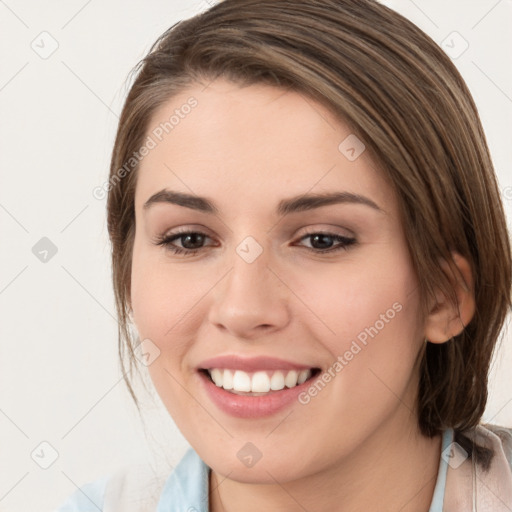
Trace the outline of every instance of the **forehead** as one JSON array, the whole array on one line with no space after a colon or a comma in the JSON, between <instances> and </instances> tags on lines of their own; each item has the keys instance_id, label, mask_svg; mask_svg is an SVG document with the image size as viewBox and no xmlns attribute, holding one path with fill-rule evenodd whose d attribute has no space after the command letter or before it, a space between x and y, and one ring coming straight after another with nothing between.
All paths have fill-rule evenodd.
<instances>
[{"instance_id":1,"label":"forehead","mask_svg":"<svg viewBox=\"0 0 512 512\"><path fill-rule=\"evenodd\" d=\"M340 190L368 195L388 212L395 208L392 190L365 150L362 141L356 138L348 126L335 118L327 108L297 92L261 84L242 87L220 79L207 86L196 85L171 98L156 111L150 120L146 136L151 138L154 146L140 163L136 192L136 208L140 209L149 196L164 188L216 198L221 207L254 207L260 211L272 208L281 198L298 194L331 192Z\"/></svg>"}]
</instances>

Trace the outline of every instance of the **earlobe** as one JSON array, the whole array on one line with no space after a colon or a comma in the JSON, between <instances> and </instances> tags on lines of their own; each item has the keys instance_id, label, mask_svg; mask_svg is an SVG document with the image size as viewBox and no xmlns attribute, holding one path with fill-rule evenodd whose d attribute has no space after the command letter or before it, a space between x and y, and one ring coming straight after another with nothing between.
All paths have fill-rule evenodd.
<instances>
[{"instance_id":1,"label":"earlobe","mask_svg":"<svg viewBox=\"0 0 512 512\"><path fill-rule=\"evenodd\" d=\"M445 272L449 276L450 282L455 291L457 303L455 304L439 290L436 294L436 297L432 304L425 322L425 338L432 343L442 343L447 341L461 333L471 320L475 312L474 282L469 261L456 252L452 253L453 262L460 272L455 273L444 259L440 264Z\"/></svg>"}]
</instances>

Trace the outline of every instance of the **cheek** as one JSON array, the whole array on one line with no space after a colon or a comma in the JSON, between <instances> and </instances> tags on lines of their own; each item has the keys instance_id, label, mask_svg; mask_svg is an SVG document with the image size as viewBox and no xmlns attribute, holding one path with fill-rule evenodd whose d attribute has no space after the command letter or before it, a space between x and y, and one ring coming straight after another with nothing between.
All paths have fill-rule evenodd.
<instances>
[{"instance_id":1,"label":"cheek","mask_svg":"<svg viewBox=\"0 0 512 512\"><path fill-rule=\"evenodd\" d=\"M159 393L165 395L165 399L180 396L180 385L190 372L188 355L206 315L204 298L218 278L210 272L188 266L167 262L157 251L135 245L132 266L132 304L134 321L140 340L148 339L158 347L159 356L147 369Z\"/></svg>"},{"instance_id":2,"label":"cheek","mask_svg":"<svg viewBox=\"0 0 512 512\"><path fill-rule=\"evenodd\" d=\"M148 339L158 347L159 356L148 368L152 379L156 368L168 367L162 363L169 352L177 355L170 359L175 360L180 351L179 338L176 344L163 343L172 336L173 329L179 322L179 311L176 291L180 289L180 283L174 281L175 273L166 272L161 264L157 265L152 259L150 253L139 247L136 242L133 255L131 279L131 297L134 323L141 341ZM168 368L170 372L173 368Z\"/></svg>"},{"instance_id":3,"label":"cheek","mask_svg":"<svg viewBox=\"0 0 512 512\"><path fill-rule=\"evenodd\" d=\"M392 406L389 401L397 400L394 394L402 395L406 393L414 373L414 363L421 344L417 341L421 336L418 312L420 307L417 281L406 252L401 258L394 256L386 257L384 250L375 261L352 261L345 266L334 266L311 278L308 272L298 277L302 292L308 295L305 303L313 305L317 320L308 323L314 330L313 336L319 340L331 355L333 363L331 367L332 383L337 395L345 397L336 405L345 412L350 409L355 412L363 404L375 404L378 409Z\"/></svg>"},{"instance_id":4,"label":"cheek","mask_svg":"<svg viewBox=\"0 0 512 512\"><path fill-rule=\"evenodd\" d=\"M382 251L379 257L372 260L355 258L348 259L339 265L334 264L316 268L314 272L306 270L293 277L298 295L309 309L308 316L314 319L307 324L314 327L316 336L330 351L335 358L351 347L351 341L357 340L363 346L372 339L390 339L411 340L415 336L418 323L419 299L417 295L417 282L409 260L404 257L387 258Z\"/></svg>"},{"instance_id":5,"label":"cheek","mask_svg":"<svg viewBox=\"0 0 512 512\"><path fill-rule=\"evenodd\" d=\"M168 265L162 257L162 253L151 248L147 248L136 238L133 255L131 278L131 296L134 322L141 337L154 339L157 343L176 330L181 326L179 321L187 315L187 309L191 309L193 298L200 292L196 289L198 283L179 267Z\"/></svg>"},{"instance_id":6,"label":"cheek","mask_svg":"<svg viewBox=\"0 0 512 512\"><path fill-rule=\"evenodd\" d=\"M421 338L419 318L420 301L416 277L408 259L388 258L383 253L377 262L354 262L350 269L333 269L331 276L326 274L317 279L303 278L303 290L309 289L308 302L315 305L315 312L322 321L314 333L332 355L333 363L329 370L328 385L331 391L323 395L318 401L327 400L333 405L330 414L326 421L326 425L340 417L349 417L369 431L401 403L411 409L414 405L414 364L421 345L417 340Z\"/></svg>"},{"instance_id":7,"label":"cheek","mask_svg":"<svg viewBox=\"0 0 512 512\"><path fill-rule=\"evenodd\" d=\"M190 333L195 313L192 304L198 301L193 288L186 285L185 273L169 269L161 260L157 263L152 254L135 248L132 266L132 291L131 295L134 321L140 340L149 339L157 348L158 356L147 366L147 370L158 394L178 424L191 399L184 390L183 367L190 344L193 337Z\"/></svg>"}]
</instances>

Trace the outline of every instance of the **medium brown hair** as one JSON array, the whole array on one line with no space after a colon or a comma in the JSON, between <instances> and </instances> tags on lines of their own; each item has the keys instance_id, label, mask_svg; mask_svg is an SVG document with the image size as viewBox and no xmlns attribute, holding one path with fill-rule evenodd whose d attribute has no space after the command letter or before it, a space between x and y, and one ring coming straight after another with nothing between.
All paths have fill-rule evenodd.
<instances>
[{"instance_id":1,"label":"medium brown hair","mask_svg":"<svg viewBox=\"0 0 512 512\"><path fill-rule=\"evenodd\" d=\"M195 83L207 84L219 76L241 85L264 83L296 91L324 105L360 138L397 193L410 253L418 279L424 309L437 288L453 301L455 296L448 277L439 264L442 259L453 265L452 250L469 260L474 280L476 314L460 335L443 344L427 343L419 355L418 422L423 435L433 436L452 426L459 434L478 424L486 406L489 364L510 304L511 272L510 246L502 203L483 129L472 96L457 69L436 43L412 23L387 7L370 0L225 0L203 13L172 26L155 43L148 54L135 69L136 77L124 104L111 161L108 201L108 229L112 244L113 281L119 320L119 337L121 361L128 353L129 373L133 370L133 342L129 334L131 260L135 229L134 197L139 163L130 156L144 144L150 118L159 106ZM119 180L119 170L123 167L129 171Z\"/></svg>"}]
</instances>

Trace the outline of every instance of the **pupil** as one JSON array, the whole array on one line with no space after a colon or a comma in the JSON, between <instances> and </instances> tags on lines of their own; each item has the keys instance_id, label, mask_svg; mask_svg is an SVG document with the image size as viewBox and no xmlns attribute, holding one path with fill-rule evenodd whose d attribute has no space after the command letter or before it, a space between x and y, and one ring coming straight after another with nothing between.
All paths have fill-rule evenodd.
<instances>
[{"instance_id":1,"label":"pupil","mask_svg":"<svg viewBox=\"0 0 512 512\"><path fill-rule=\"evenodd\" d=\"M320 243L318 244L321 246L316 248L329 248L332 244L332 237L328 235L322 234L318 234L313 236L313 243L312 241L313 247L320 239ZM325 239L328 239L327 243L325 243ZM322 243L322 240L324 240L324 243Z\"/></svg>"},{"instance_id":2,"label":"pupil","mask_svg":"<svg viewBox=\"0 0 512 512\"><path fill-rule=\"evenodd\" d=\"M185 235L182 239L182 244L185 248L192 249L196 248L201 246L203 236L200 234L187 234L189 235ZM192 239L192 243L193 247L189 247L188 244Z\"/></svg>"}]
</instances>

